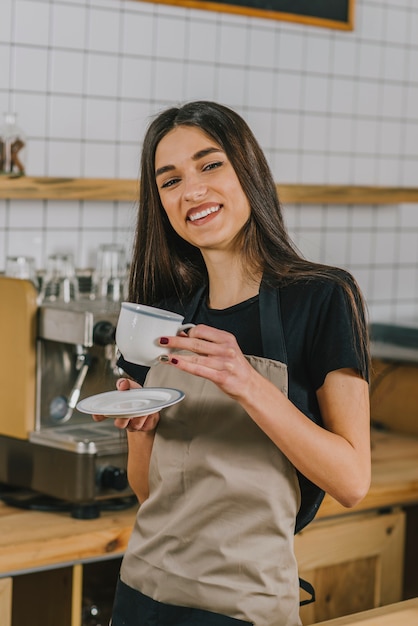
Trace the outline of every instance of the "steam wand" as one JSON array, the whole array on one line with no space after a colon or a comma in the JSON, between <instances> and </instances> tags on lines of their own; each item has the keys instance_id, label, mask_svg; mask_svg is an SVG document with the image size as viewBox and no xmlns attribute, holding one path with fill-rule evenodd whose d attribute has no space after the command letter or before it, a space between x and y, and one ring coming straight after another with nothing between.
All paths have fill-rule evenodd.
<instances>
[{"instance_id":1,"label":"steam wand","mask_svg":"<svg viewBox=\"0 0 418 626\"><path fill-rule=\"evenodd\" d=\"M92 359L83 346L77 344L77 356L76 369L78 370L78 374L72 389L67 400L62 396L55 398L51 403L50 410L50 414L53 419L58 419L60 423L68 422L71 418L80 396L81 389L92 361ZM63 406L66 410L65 414L63 414Z\"/></svg>"}]
</instances>

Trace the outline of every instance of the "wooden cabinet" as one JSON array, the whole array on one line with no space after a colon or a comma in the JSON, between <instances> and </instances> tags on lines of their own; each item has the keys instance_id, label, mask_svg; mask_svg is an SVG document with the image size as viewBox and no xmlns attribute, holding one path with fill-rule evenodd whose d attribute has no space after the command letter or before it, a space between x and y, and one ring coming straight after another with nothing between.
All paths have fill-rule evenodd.
<instances>
[{"instance_id":1,"label":"wooden cabinet","mask_svg":"<svg viewBox=\"0 0 418 626\"><path fill-rule=\"evenodd\" d=\"M3 626L11 626L12 606L12 578L5 578L0 580L0 615L2 619Z\"/></svg>"},{"instance_id":2,"label":"wooden cabinet","mask_svg":"<svg viewBox=\"0 0 418 626\"><path fill-rule=\"evenodd\" d=\"M78 606L81 597L80 588L82 565L75 566L24 574L13 577L12 582L12 617L10 626L17 626L27 624L35 626L58 624L62 626L81 626L81 604Z\"/></svg>"},{"instance_id":3,"label":"wooden cabinet","mask_svg":"<svg viewBox=\"0 0 418 626\"><path fill-rule=\"evenodd\" d=\"M9 578L0 579L0 626L22 626L27 623L33 626L92 626L96 624L108 624L110 618L116 581L120 565L120 558L82 564L80 563L64 567L17 575Z\"/></svg>"},{"instance_id":4,"label":"wooden cabinet","mask_svg":"<svg viewBox=\"0 0 418 626\"><path fill-rule=\"evenodd\" d=\"M375 512L349 515L334 519L314 522L295 538L295 548L301 577L313 584L316 592L316 602L301 608L301 616L304 626L326 620L396 602L402 600L405 530L405 513L400 510L380 514Z\"/></svg>"},{"instance_id":5,"label":"wooden cabinet","mask_svg":"<svg viewBox=\"0 0 418 626\"><path fill-rule=\"evenodd\" d=\"M404 580L403 595L404 599L418 598L418 505L416 505L406 507L406 532L405 547Z\"/></svg>"},{"instance_id":6,"label":"wooden cabinet","mask_svg":"<svg viewBox=\"0 0 418 626\"><path fill-rule=\"evenodd\" d=\"M115 586L122 556L127 544L135 518L136 508L113 512L107 511L95 520L81 520L72 518L68 513L31 511L6 506L0 503L0 626L93 626L94 620L88 618L89 607L97 606L102 613L100 624L108 624Z\"/></svg>"},{"instance_id":7,"label":"wooden cabinet","mask_svg":"<svg viewBox=\"0 0 418 626\"><path fill-rule=\"evenodd\" d=\"M84 565L83 570L82 601L82 614L83 618L82 622L83 626L91 626L97 623L101 625L107 625L111 617L115 588L121 563L121 559L114 559L105 561L88 563ZM95 616L97 613L97 621Z\"/></svg>"}]
</instances>

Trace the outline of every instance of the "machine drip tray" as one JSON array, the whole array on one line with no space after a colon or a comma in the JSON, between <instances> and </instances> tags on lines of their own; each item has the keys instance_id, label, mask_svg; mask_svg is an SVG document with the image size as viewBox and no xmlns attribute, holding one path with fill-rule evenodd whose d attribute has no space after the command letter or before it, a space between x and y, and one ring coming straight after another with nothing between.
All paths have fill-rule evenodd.
<instances>
[{"instance_id":1,"label":"machine drip tray","mask_svg":"<svg viewBox=\"0 0 418 626\"><path fill-rule=\"evenodd\" d=\"M79 453L100 455L113 453L127 450L126 435L124 431L118 431L113 424L113 422L89 422L81 424L69 424L60 426L45 428L30 433L29 440L33 443Z\"/></svg>"}]
</instances>

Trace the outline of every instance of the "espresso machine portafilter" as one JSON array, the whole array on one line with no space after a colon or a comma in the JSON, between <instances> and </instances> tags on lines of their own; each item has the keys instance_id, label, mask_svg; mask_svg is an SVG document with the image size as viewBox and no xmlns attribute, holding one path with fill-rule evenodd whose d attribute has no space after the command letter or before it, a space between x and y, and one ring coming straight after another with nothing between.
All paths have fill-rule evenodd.
<instances>
[{"instance_id":1,"label":"espresso machine portafilter","mask_svg":"<svg viewBox=\"0 0 418 626\"><path fill-rule=\"evenodd\" d=\"M115 390L116 381L121 373L117 365L117 351L114 338L120 303L99 299L35 304L27 282L0 276L0 295L2 302L0 322L4 334L9 336L10 357L5 366L0 366L0 376L11 384L0 393L5 400L0 415L0 482L33 491L69 503L74 517L97 517L102 507L116 499L130 499L132 495L127 479L127 445L125 433L115 428L112 419L97 424L90 416L78 412L76 406L79 400L98 393ZM19 371L19 360L13 352L13 338L25 337L23 349L30 354L28 364L25 354L23 361L24 371ZM20 392L29 396L26 402L14 402L18 391L15 381L20 375L24 383ZM14 315L10 312L28 306L28 315ZM9 309L3 306L7 300Z\"/></svg>"}]
</instances>

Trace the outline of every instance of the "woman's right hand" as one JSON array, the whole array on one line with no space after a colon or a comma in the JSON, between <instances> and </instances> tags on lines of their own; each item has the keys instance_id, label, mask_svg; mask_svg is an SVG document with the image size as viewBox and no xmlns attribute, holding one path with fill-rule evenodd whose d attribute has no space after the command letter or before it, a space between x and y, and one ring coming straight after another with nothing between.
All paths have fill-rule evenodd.
<instances>
[{"instance_id":1,"label":"woman's right hand","mask_svg":"<svg viewBox=\"0 0 418 626\"><path fill-rule=\"evenodd\" d=\"M139 417L133 417L129 419L125 418L115 418L114 423L116 427L123 430L127 430L131 432L139 431L144 432L149 432L155 430L159 420L159 412ZM141 388L141 385L134 381L126 378L121 378L117 381L116 386L118 391L126 391L130 389L134 389ZM109 418L104 415L94 414L92 417L94 421L99 422Z\"/></svg>"}]
</instances>

